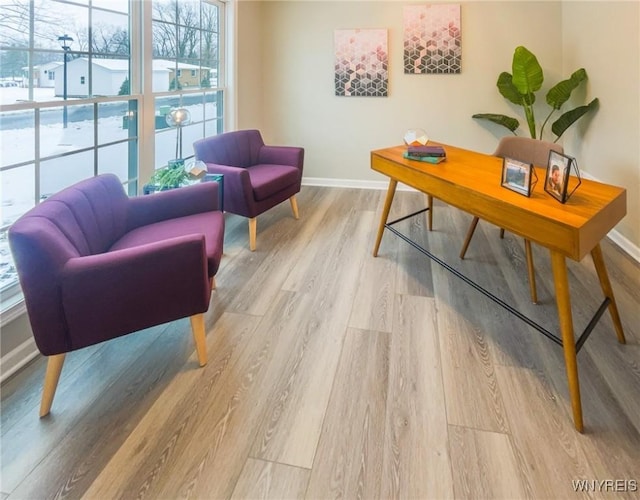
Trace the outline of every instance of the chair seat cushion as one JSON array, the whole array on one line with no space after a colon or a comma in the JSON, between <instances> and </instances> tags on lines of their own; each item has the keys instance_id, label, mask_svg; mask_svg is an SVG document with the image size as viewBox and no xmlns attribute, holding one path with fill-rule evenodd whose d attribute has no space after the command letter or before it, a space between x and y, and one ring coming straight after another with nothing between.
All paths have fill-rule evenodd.
<instances>
[{"instance_id":1,"label":"chair seat cushion","mask_svg":"<svg viewBox=\"0 0 640 500\"><path fill-rule=\"evenodd\" d=\"M300 169L291 166L268 164L259 164L247 168L253 190L254 197L256 201L261 201L267 199L276 193L285 189L290 186L299 182Z\"/></svg>"},{"instance_id":2,"label":"chair seat cushion","mask_svg":"<svg viewBox=\"0 0 640 500\"><path fill-rule=\"evenodd\" d=\"M218 269L222 255L224 231L224 215L220 212L206 212L167 220L140 227L130 231L112 245L110 251L129 248L164 240L169 238L182 236L190 234L203 234L205 238L205 246L208 263L208 277L214 276Z\"/></svg>"}]
</instances>

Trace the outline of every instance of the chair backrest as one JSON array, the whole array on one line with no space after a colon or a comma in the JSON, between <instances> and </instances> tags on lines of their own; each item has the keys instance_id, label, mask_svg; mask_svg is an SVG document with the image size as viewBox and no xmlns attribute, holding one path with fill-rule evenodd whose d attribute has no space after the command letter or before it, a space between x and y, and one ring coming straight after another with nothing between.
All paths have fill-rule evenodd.
<instances>
[{"instance_id":1,"label":"chair backrest","mask_svg":"<svg viewBox=\"0 0 640 500\"><path fill-rule=\"evenodd\" d=\"M8 237L37 345L42 353L47 354L52 351L60 351L60 344L66 337L66 324L61 303L61 293L58 277L62 268L68 260L74 257L103 253L125 232L127 217L127 196L118 178L111 173L86 180L67 188L45 200L18 219L9 229ZM46 331L46 335L36 335Z\"/></svg>"},{"instance_id":2,"label":"chair backrest","mask_svg":"<svg viewBox=\"0 0 640 500\"><path fill-rule=\"evenodd\" d=\"M541 140L524 137L510 136L506 136L501 139L494 153L494 156L507 157L527 163L531 163L536 166L541 166L546 167L548 162L549 152L552 150L563 154L563 148L561 145Z\"/></svg>"},{"instance_id":3,"label":"chair backrest","mask_svg":"<svg viewBox=\"0 0 640 500\"><path fill-rule=\"evenodd\" d=\"M246 168L258 163L260 149L264 146L264 142L258 130L240 130L209 137L199 140L194 143L195 159L210 163Z\"/></svg>"}]
</instances>

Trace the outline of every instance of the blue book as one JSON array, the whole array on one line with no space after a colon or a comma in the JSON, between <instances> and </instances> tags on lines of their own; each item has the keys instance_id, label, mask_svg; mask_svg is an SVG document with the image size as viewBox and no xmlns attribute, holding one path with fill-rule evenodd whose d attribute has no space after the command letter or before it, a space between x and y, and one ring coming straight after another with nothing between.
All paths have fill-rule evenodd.
<instances>
[{"instance_id":1,"label":"blue book","mask_svg":"<svg viewBox=\"0 0 640 500\"><path fill-rule=\"evenodd\" d=\"M403 152L403 157L407 159L419 161L433 164L437 164L442 162L446 160L446 157L442 156L416 156L412 155L407 151Z\"/></svg>"}]
</instances>

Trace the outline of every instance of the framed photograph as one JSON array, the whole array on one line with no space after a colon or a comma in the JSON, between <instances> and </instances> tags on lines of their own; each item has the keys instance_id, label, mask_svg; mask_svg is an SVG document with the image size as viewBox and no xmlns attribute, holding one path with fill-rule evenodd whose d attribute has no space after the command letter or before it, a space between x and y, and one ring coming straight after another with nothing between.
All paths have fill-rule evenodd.
<instances>
[{"instance_id":1,"label":"framed photograph","mask_svg":"<svg viewBox=\"0 0 640 500\"><path fill-rule=\"evenodd\" d=\"M565 203L568 199L567 190L569 182L571 166L574 161L571 157L552 150L549 154L549 158L546 172L544 190L561 203Z\"/></svg>"},{"instance_id":2,"label":"framed photograph","mask_svg":"<svg viewBox=\"0 0 640 500\"><path fill-rule=\"evenodd\" d=\"M526 163L510 158L503 158L503 164L501 185L506 188L528 197L531 193L535 182L532 182L533 179L537 180L532 164Z\"/></svg>"}]
</instances>

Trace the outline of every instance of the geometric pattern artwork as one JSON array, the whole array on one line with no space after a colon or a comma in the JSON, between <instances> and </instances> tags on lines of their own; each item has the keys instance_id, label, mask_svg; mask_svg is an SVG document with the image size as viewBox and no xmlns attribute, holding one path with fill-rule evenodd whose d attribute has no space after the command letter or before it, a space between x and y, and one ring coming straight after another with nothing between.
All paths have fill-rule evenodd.
<instances>
[{"instance_id":1,"label":"geometric pattern artwork","mask_svg":"<svg viewBox=\"0 0 640 500\"><path fill-rule=\"evenodd\" d=\"M349 29L349 30L334 30L335 62L335 96L367 96L386 97L388 93L388 38L386 29Z\"/></svg>"},{"instance_id":2,"label":"geometric pattern artwork","mask_svg":"<svg viewBox=\"0 0 640 500\"><path fill-rule=\"evenodd\" d=\"M403 42L404 50L404 74L434 74L461 73L461 37L460 4L431 4L433 5L405 6L403 12L404 38Z\"/></svg>"}]
</instances>

